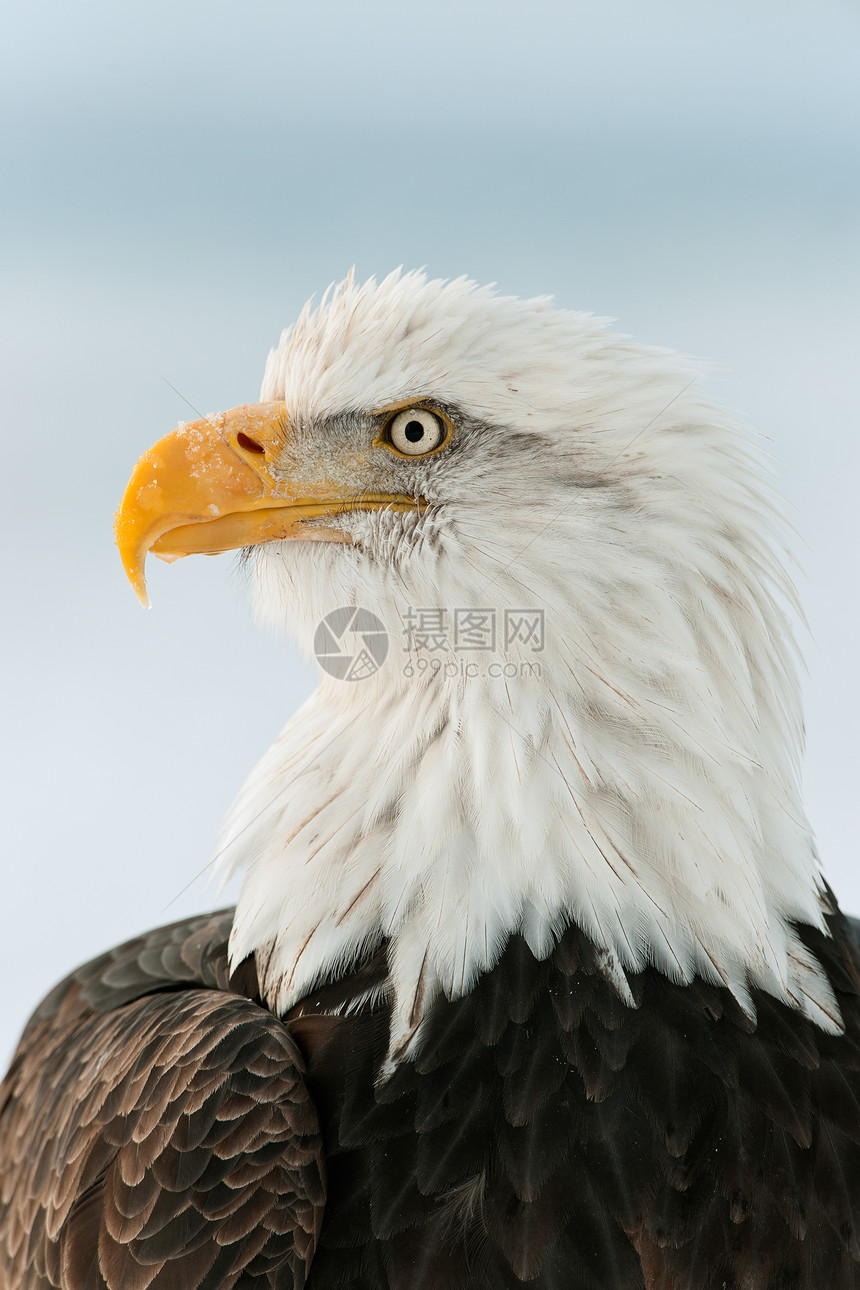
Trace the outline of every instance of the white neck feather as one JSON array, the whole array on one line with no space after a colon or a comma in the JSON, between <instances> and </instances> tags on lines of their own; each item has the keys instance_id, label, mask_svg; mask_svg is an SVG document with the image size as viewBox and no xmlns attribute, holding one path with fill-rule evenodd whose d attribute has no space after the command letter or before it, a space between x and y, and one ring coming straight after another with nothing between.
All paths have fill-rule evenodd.
<instances>
[{"instance_id":1,"label":"white neck feather","mask_svg":"<svg viewBox=\"0 0 860 1290\"><path fill-rule=\"evenodd\" d=\"M524 647L504 654L507 676L487 675L499 654L469 653L472 675L463 677L463 653L432 654L423 673L400 647L410 603L392 595L360 552L351 552L350 578L332 569L345 550L287 544L267 551L258 576L283 582L287 562L300 615L314 623L333 607L327 587L339 581L341 599L371 609L387 623L392 651L378 675L352 684L326 677L252 774L228 820L222 863L228 871L247 867L230 948L234 962L255 951L267 999L278 1012L291 1007L322 975L346 971L360 953L387 938L395 1006L395 1048L414 1035L425 1007L438 991L457 998L495 963L509 935L520 931L539 958L572 920L606 953L606 970L629 1002L625 973L653 964L678 983L700 976L727 986L751 1014L750 985L769 991L828 1029L839 1029L839 1015L828 984L790 926L792 921L823 926L819 870L786 745L784 622L757 622L740 585L703 588L696 572L676 571L668 587L644 566L599 594L591 578L565 570L566 594L561 598L550 560L526 589L509 569L491 587L457 569L457 599L448 605L494 606L545 609L545 648L537 656ZM436 567L437 585L446 583L444 556ZM550 544L563 551L568 535L561 531ZM300 585L312 590L301 605Z\"/></svg>"}]
</instances>

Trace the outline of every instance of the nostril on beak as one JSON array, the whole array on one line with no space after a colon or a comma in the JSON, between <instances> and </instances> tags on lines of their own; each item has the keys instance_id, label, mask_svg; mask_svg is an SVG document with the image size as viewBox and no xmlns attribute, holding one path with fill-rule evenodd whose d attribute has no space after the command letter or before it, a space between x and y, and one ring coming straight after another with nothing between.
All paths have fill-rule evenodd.
<instances>
[{"instance_id":1,"label":"nostril on beak","mask_svg":"<svg viewBox=\"0 0 860 1290\"><path fill-rule=\"evenodd\" d=\"M249 452L261 455L265 453L265 449L262 445L243 432L239 432L237 436L237 445L241 448Z\"/></svg>"}]
</instances>

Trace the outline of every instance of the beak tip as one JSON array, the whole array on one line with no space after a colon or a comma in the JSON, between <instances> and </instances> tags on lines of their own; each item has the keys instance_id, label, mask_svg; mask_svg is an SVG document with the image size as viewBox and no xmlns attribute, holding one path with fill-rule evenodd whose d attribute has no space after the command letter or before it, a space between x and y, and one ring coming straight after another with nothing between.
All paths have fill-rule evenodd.
<instances>
[{"instance_id":1,"label":"beak tip","mask_svg":"<svg viewBox=\"0 0 860 1290\"><path fill-rule=\"evenodd\" d=\"M151 605L144 577L134 578L127 574L128 579L141 606L146 609L150 609Z\"/></svg>"},{"instance_id":2,"label":"beak tip","mask_svg":"<svg viewBox=\"0 0 860 1290\"><path fill-rule=\"evenodd\" d=\"M147 609L151 608L151 603L148 594L143 566L142 562L135 560L126 560L124 557L122 561L125 574L140 604Z\"/></svg>"},{"instance_id":3,"label":"beak tip","mask_svg":"<svg viewBox=\"0 0 860 1290\"><path fill-rule=\"evenodd\" d=\"M116 519L114 532L115 544L118 549L123 569L127 578L139 601L144 608L151 608L146 586L145 569L145 562L148 546L142 542L140 536L133 531L129 532L123 520L121 507Z\"/></svg>"}]
</instances>

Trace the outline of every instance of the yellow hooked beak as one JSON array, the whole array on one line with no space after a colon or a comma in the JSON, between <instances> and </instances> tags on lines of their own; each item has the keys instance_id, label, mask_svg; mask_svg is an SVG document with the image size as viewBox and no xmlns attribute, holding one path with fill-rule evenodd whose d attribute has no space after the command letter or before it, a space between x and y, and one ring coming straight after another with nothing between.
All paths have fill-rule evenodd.
<instances>
[{"instance_id":1,"label":"yellow hooked beak","mask_svg":"<svg viewBox=\"0 0 860 1290\"><path fill-rule=\"evenodd\" d=\"M325 524L326 519L348 511L377 509L422 510L424 503L402 494L375 494L322 484L310 493L305 483L302 490L277 473L277 460L292 436L284 402L250 404L182 426L159 441L142 456L135 467L116 516L115 537L126 573L142 604L149 605L144 576L146 553L150 551L168 562L193 553L215 553L274 540L302 538L350 543L349 535Z\"/></svg>"}]
</instances>

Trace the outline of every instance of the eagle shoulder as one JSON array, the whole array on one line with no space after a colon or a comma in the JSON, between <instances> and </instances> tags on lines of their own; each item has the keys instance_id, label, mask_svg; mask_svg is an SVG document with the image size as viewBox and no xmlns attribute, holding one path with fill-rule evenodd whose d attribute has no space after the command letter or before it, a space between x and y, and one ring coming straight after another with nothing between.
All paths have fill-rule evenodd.
<instances>
[{"instance_id":1,"label":"eagle shoulder","mask_svg":"<svg viewBox=\"0 0 860 1290\"><path fill-rule=\"evenodd\" d=\"M216 1290L233 1285L303 1287L321 1226L325 1194L319 1123L304 1082L302 1058L286 1026L252 999L231 991L225 950L231 910L151 932L81 967L51 992L32 1016L0 1093L0 1282L9 1290L158 1290L163 1286Z\"/></svg>"}]
</instances>

